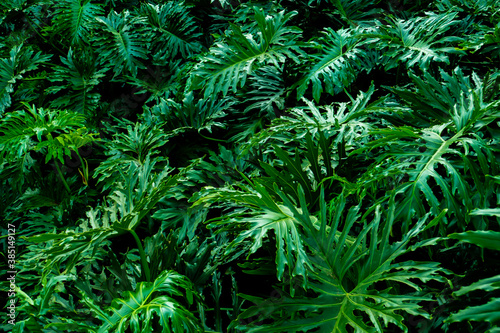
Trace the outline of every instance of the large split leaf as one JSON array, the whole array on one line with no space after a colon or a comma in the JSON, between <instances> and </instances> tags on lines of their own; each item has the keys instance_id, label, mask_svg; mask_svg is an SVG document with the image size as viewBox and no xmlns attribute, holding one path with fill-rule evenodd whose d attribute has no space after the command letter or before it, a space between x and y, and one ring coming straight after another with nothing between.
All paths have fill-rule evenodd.
<instances>
[{"instance_id":1,"label":"large split leaf","mask_svg":"<svg viewBox=\"0 0 500 333\"><path fill-rule=\"evenodd\" d=\"M147 4L140 7L139 13L147 18L147 22L153 29L156 35L153 39L153 51L155 62L160 63L165 63L169 59L175 58L179 52L184 59L200 51L202 45L196 40L202 35L198 31L195 20L190 14L185 4L170 1L162 5Z\"/></svg>"},{"instance_id":2,"label":"large split leaf","mask_svg":"<svg viewBox=\"0 0 500 333\"><path fill-rule=\"evenodd\" d=\"M264 241L274 231L276 242L276 262L278 279L282 278L286 267L288 267L288 275L305 277L305 267L309 265L301 236L299 221L291 213L290 209L278 203L262 184L254 183L252 187L239 190L228 188L215 189L210 187L196 195L194 205L211 205L218 202L233 203L244 206L246 210L240 210L210 221L212 227L222 227L220 231L238 230L237 235L227 248L227 255L237 256L241 255L242 248L250 254L255 252L262 247Z\"/></svg>"},{"instance_id":3,"label":"large split leaf","mask_svg":"<svg viewBox=\"0 0 500 333\"><path fill-rule=\"evenodd\" d=\"M195 292L189 279L173 271L165 271L153 282L143 282L138 284L135 291L126 293L125 298L114 299L112 304L108 309L104 310L92 301L88 296L84 295L83 301L103 323L97 331L98 333L117 332L123 333L130 329L134 332L159 332L154 329L154 323L158 320L162 332L201 332L202 328L193 314L187 307L193 303L193 296Z\"/></svg>"},{"instance_id":4,"label":"large split leaf","mask_svg":"<svg viewBox=\"0 0 500 333\"><path fill-rule=\"evenodd\" d=\"M105 74L106 69L98 69L96 60L92 54L88 53L76 54L71 48L66 58L61 57L61 61L64 66L55 66L54 75L48 79L53 82L62 82L57 85L52 85L47 91L51 93L57 93L64 89L64 94L56 99L52 103L53 107L59 108L70 109L88 116L93 114L99 105L100 95L94 89L101 81Z\"/></svg>"},{"instance_id":5,"label":"large split leaf","mask_svg":"<svg viewBox=\"0 0 500 333\"><path fill-rule=\"evenodd\" d=\"M330 94L337 94L350 85L355 79L359 70L359 58L365 56L365 51L359 47L361 41L355 36L357 31L349 30L343 30L335 31L328 27L324 32L324 36L314 43L313 46L319 50L318 54L311 56L310 64L305 77L299 82L300 84L297 90L297 97L301 98L304 94L310 82L312 82L312 95L316 102L319 102L321 94L324 91Z\"/></svg>"},{"instance_id":6,"label":"large split leaf","mask_svg":"<svg viewBox=\"0 0 500 333\"><path fill-rule=\"evenodd\" d=\"M145 18L132 15L129 11L124 11L119 14L113 11L106 17L100 17L96 18L101 29L96 40L98 47L97 52L100 56L100 63L112 66L116 76L122 73L136 75L138 68L145 68L141 59L146 59L150 35L145 31L144 26Z\"/></svg>"},{"instance_id":7,"label":"large split leaf","mask_svg":"<svg viewBox=\"0 0 500 333\"><path fill-rule=\"evenodd\" d=\"M373 221L366 222L361 232L355 237L347 236L354 225L364 220L367 214L360 220L359 206L355 206L344 212L345 199L342 195L337 201L329 217L327 213L326 202L322 201L319 221L313 220L305 208L305 199L302 194L301 201L302 211L297 210L291 202L282 197L294 216L306 229L306 243L311 251L312 269L307 271L309 282L307 287L316 293L318 297L293 297L285 296L273 302L252 297L245 297L257 304L244 312L238 319L242 320L255 315L261 315L260 319L271 319L276 322L272 325L251 326L249 332L297 332L313 330L343 333L351 329L355 332L383 332L390 322L403 331L407 331L401 312L428 317L421 309L419 302L429 300L418 293L421 289L417 282L421 283L431 280L444 281L440 274L443 270L436 263L411 261L397 262L397 257L408 251L408 242L423 229L427 216L419 221L416 226L399 241L391 242L389 238L394 221L395 203L391 200L387 215L381 212L380 207L376 207ZM399 283L411 289L405 293L395 292L395 288Z\"/></svg>"},{"instance_id":8,"label":"large split leaf","mask_svg":"<svg viewBox=\"0 0 500 333\"><path fill-rule=\"evenodd\" d=\"M386 65L386 69L394 68L401 62L405 63L408 68L418 65L422 69L426 70L431 62L440 62L449 63L448 55L451 53L463 53L463 51L447 45L449 43L456 43L462 41L460 37L444 35L457 21L455 21L456 13L451 12L442 14L427 13L427 16L403 20L390 17L390 22L384 25L380 24L378 28L381 33L369 34L370 37L375 37L376 47L385 50L385 54L391 58Z\"/></svg>"},{"instance_id":9,"label":"large split leaf","mask_svg":"<svg viewBox=\"0 0 500 333\"><path fill-rule=\"evenodd\" d=\"M11 98L16 82L21 81L27 72L35 70L39 67L40 64L48 61L52 55L44 55L40 52L35 53L30 47L23 47L23 43L19 45L15 46L11 49L8 58L0 59L0 114L2 114L7 108L11 106L12 102Z\"/></svg>"},{"instance_id":10,"label":"large split leaf","mask_svg":"<svg viewBox=\"0 0 500 333\"><path fill-rule=\"evenodd\" d=\"M379 159L385 167L385 174L403 173L409 176L409 181L399 185L397 192L404 193L405 199L399 204L398 215L402 213L408 217L414 214L421 216L426 213L426 207L430 206L433 213L437 215L442 209L447 208L454 213L460 222L461 229L470 218L463 207L469 210L488 204L486 199L494 193L494 185L486 175L498 173L498 164L487 162L495 159L495 152L498 146L497 139L478 136L476 132L491 124L498 116L498 101L485 93L485 84L473 73L473 84L458 67L451 76L441 71L443 82L439 82L426 73L426 81L413 76L418 89L417 93L407 90L394 90L415 110L411 112L417 119L412 126L405 126L382 129L371 134L381 136L378 140L371 141L368 145L373 148L386 147L386 153L381 155ZM480 195L473 200L471 193L475 192Z\"/></svg>"},{"instance_id":11,"label":"large split leaf","mask_svg":"<svg viewBox=\"0 0 500 333\"><path fill-rule=\"evenodd\" d=\"M52 31L53 33L53 38L62 39L68 46L77 45L82 45L89 42L92 27L95 25L95 18L103 14L102 6L96 3L92 3L92 0L63 0L56 2Z\"/></svg>"},{"instance_id":12,"label":"large split leaf","mask_svg":"<svg viewBox=\"0 0 500 333\"><path fill-rule=\"evenodd\" d=\"M295 27L287 27L287 22L297 13L293 12L287 14L283 11L269 15L262 10L254 8L254 17L257 24L254 28L247 28L251 31L243 31L238 25L231 25L231 33L225 41L219 41L215 45L196 67L193 72L192 85L194 89L204 88L205 98L221 91L225 96L231 88L235 93L238 86L244 86L248 74L263 64L272 64L276 67L288 57L298 61L296 54L299 50L297 39L301 30Z\"/></svg>"}]
</instances>

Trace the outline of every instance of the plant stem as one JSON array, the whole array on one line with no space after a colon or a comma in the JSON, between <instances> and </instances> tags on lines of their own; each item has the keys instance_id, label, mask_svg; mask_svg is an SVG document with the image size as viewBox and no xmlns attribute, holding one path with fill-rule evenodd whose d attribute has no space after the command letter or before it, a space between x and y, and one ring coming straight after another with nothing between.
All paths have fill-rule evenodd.
<instances>
[{"instance_id":1,"label":"plant stem","mask_svg":"<svg viewBox=\"0 0 500 333\"><path fill-rule=\"evenodd\" d=\"M41 30L41 28L34 22L32 20L28 15L25 15L26 21L30 27L45 43L49 44L55 49L63 55L67 54L64 52L53 43L48 41L44 36L40 34L38 30L33 27L31 23L33 23L37 28Z\"/></svg>"},{"instance_id":2,"label":"plant stem","mask_svg":"<svg viewBox=\"0 0 500 333\"><path fill-rule=\"evenodd\" d=\"M151 280L149 267L148 265L146 256L140 240L138 236L133 229L129 229L130 232L133 236L136 241L140 255L143 269L146 276L146 281L149 282Z\"/></svg>"},{"instance_id":3,"label":"plant stem","mask_svg":"<svg viewBox=\"0 0 500 333\"><path fill-rule=\"evenodd\" d=\"M78 156L82 167L82 171L81 174L83 179L83 183L88 186L88 164L85 159L85 163L84 165L84 161L78 152L78 147L75 151L77 155Z\"/></svg>"},{"instance_id":4,"label":"plant stem","mask_svg":"<svg viewBox=\"0 0 500 333\"><path fill-rule=\"evenodd\" d=\"M54 159L55 165L59 175L61 179L62 180L65 187L68 192L68 193L72 193L71 192L70 188L64 177L60 168L59 168L57 160Z\"/></svg>"}]
</instances>

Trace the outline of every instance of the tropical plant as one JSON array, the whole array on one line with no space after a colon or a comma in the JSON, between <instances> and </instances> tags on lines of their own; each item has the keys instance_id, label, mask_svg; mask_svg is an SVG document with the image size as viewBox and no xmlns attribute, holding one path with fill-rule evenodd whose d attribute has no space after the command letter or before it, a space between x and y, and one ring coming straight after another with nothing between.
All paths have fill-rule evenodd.
<instances>
[{"instance_id":1,"label":"tropical plant","mask_svg":"<svg viewBox=\"0 0 500 333\"><path fill-rule=\"evenodd\" d=\"M101 4L92 3L91 0L65 0L56 3L54 7L53 20L53 25L50 29L46 29L45 32L50 32L52 40L56 38L63 38L66 46L80 47L89 43L90 39L91 31L96 22L95 18L103 14L103 10Z\"/></svg>"},{"instance_id":2,"label":"tropical plant","mask_svg":"<svg viewBox=\"0 0 500 333\"><path fill-rule=\"evenodd\" d=\"M11 278L0 283L8 291L7 312L15 303L15 319L9 312L0 325L1 330L19 332L423 332L499 332L499 295L498 256L500 169L500 14L498 0L405 1L352 0L228 1L134 0L13 0L0 2L0 219L3 224L0 245L7 263L1 271Z\"/></svg>"},{"instance_id":3,"label":"tropical plant","mask_svg":"<svg viewBox=\"0 0 500 333\"><path fill-rule=\"evenodd\" d=\"M277 66L288 58L298 62L300 51L299 45L296 41L301 31L294 27L287 27L286 24L295 13L276 12L273 17L266 15L263 10L257 7L253 8L254 21L250 23L246 22L243 29L233 24L224 41L219 41L193 70L192 89L204 88L204 97L221 92L225 97L230 89L235 93L238 86L244 86L248 74L254 69L266 64Z\"/></svg>"},{"instance_id":4,"label":"tropical plant","mask_svg":"<svg viewBox=\"0 0 500 333\"><path fill-rule=\"evenodd\" d=\"M14 86L17 81L22 79L24 74L37 69L41 63L48 61L51 57L51 55L44 55L40 52L35 53L33 50L28 47L23 47L23 43L15 46L10 50L8 58L1 59L0 64L0 112L3 114L7 108L11 106L12 102L11 92L12 94L14 91Z\"/></svg>"},{"instance_id":5,"label":"tropical plant","mask_svg":"<svg viewBox=\"0 0 500 333\"><path fill-rule=\"evenodd\" d=\"M441 270L435 263L410 261L394 262L397 258L409 250L407 243L425 227L428 216L420 220L412 230L400 241L391 244L389 237L394 221L394 200L390 200L387 215L384 222L380 206L375 207L374 220L366 224L366 213L361 217L359 206L353 206L344 214L346 202L343 194L327 209L325 201L321 199L320 218L311 217L305 207L305 198L301 192L301 210L283 197L293 216L306 231L304 239L310 250L308 276L310 280L307 287L316 293L317 297L306 296L296 297L284 296L274 302L248 297L252 301L257 302L257 306L249 309L240 316L245 318L262 312L272 317L278 325L260 325L249 330L253 332L281 332L285 331L294 332L318 328L323 331L336 332L348 332L350 327L356 331L367 331L381 332L389 323L397 325L403 332L408 330L397 311L404 311L414 315L428 316L417 303L429 299L420 294L421 289L412 281L444 280L438 275ZM363 223L363 230L354 238L348 236L350 230L357 223ZM395 287L398 282L412 288L403 293L404 288ZM398 294L393 294L393 290L398 290Z\"/></svg>"}]
</instances>

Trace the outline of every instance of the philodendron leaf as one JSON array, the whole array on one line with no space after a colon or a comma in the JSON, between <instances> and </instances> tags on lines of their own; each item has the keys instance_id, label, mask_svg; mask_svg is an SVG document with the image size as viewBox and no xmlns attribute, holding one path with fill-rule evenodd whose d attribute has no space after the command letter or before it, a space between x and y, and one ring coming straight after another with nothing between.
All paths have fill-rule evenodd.
<instances>
[{"instance_id":1,"label":"philodendron leaf","mask_svg":"<svg viewBox=\"0 0 500 333\"><path fill-rule=\"evenodd\" d=\"M324 30L324 34L314 45L320 50L319 54L311 56L310 65L303 79L298 83L297 98L303 97L309 84L312 83L312 94L316 102L319 102L322 92L326 92L330 94L335 94L340 92L347 87L355 80L359 63L359 57L363 55L363 51L359 46L359 40L355 35L356 31L342 29L338 31L328 28Z\"/></svg>"},{"instance_id":2,"label":"philodendron leaf","mask_svg":"<svg viewBox=\"0 0 500 333\"><path fill-rule=\"evenodd\" d=\"M473 321L484 321L496 324L500 323L500 298L493 298L487 303L478 306L468 307L457 312L449 316L446 322ZM475 244L481 247L496 250L500 250L500 232L488 231L469 231L461 233L455 233L448 236L450 238ZM500 274L489 278L482 279L468 286L465 286L453 294L459 296L463 295L471 291L482 290L489 292L500 289ZM490 332L493 332L499 328L495 326Z\"/></svg>"},{"instance_id":3,"label":"philodendron leaf","mask_svg":"<svg viewBox=\"0 0 500 333\"><path fill-rule=\"evenodd\" d=\"M490 208L486 209L475 209L472 211L471 211L470 215L483 215L500 217L500 208Z\"/></svg>"},{"instance_id":4,"label":"philodendron leaf","mask_svg":"<svg viewBox=\"0 0 500 333\"><path fill-rule=\"evenodd\" d=\"M461 233L455 233L448 236L450 238L455 239L466 242L475 244L481 247L500 251L500 232L490 231L468 231Z\"/></svg>"},{"instance_id":5,"label":"philodendron leaf","mask_svg":"<svg viewBox=\"0 0 500 333\"><path fill-rule=\"evenodd\" d=\"M285 13L285 11L274 13L266 13L262 10L254 7L254 19L257 24L257 29L254 35L236 25L231 25L231 34L227 36L227 40L223 41L219 38L209 52L193 70L192 88L196 89L203 88L205 98L221 92L225 97L231 89L234 93L245 84L247 77L254 69L266 64L278 65L285 62L288 58L298 62L297 54L301 53L297 40L301 32L297 27L287 26L287 22L298 13L294 12Z\"/></svg>"},{"instance_id":6,"label":"philodendron leaf","mask_svg":"<svg viewBox=\"0 0 500 333\"><path fill-rule=\"evenodd\" d=\"M500 289L500 275L497 275L492 277L480 280L468 286L462 287L461 289L454 293L455 295L460 296L473 290L477 290L479 289L487 291L491 291L496 289Z\"/></svg>"},{"instance_id":7,"label":"philodendron leaf","mask_svg":"<svg viewBox=\"0 0 500 333\"><path fill-rule=\"evenodd\" d=\"M348 332L383 332L390 322L407 333L403 316L399 313L405 312L411 315L429 317L427 313L421 310L419 302L432 300L422 294L420 284L430 280L445 281L440 274L449 272L439 267L437 263L408 261L395 263L397 257L409 251L408 242L422 231L429 215L419 220L417 224L397 242L391 242L390 237L395 215L395 207L394 198L390 200L387 215L383 214L379 206L375 208L373 221L366 223L361 233L350 243L347 237L349 232L355 223L359 221L359 206L354 206L345 212L345 198L340 196L333 207L334 215L328 218L323 190L321 194L321 211L319 225L313 221L305 208L305 200L302 190L301 195L301 212L294 208L289 200L282 197L294 216L307 231L307 242L312 254L308 261L313 262L312 269L308 272L309 282L307 288L311 289L318 295L317 298L285 296L276 301L261 300L256 297L243 297L257 304L240 315L239 320L259 315L261 319L275 320L273 325L257 325L249 327L248 332L306 332L313 329L317 332L343 333ZM414 291L403 293L394 293L397 285L404 285Z\"/></svg>"},{"instance_id":8,"label":"philodendron leaf","mask_svg":"<svg viewBox=\"0 0 500 333\"><path fill-rule=\"evenodd\" d=\"M490 302L479 306L469 307L458 312L450 316L446 321L452 322L456 322L465 320L482 321L486 321L491 323L500 322L500 299L496 298L491 300Z\"/></svg>"},{"instance_id":9,"label":"philodendron leaf","mask_svg":"<svg viewBox=\"0 0 500 333\"><path fill-rule=\"evenodd\" d=\"M138 284L134 292L126 292L125 298L117 298L113 300L111 307L105 310L91 300L87 295L83 295L83 301L104 324L99 328L98 333L115 332L126 332L129 327L132 332L160 332L155 329L154 318L157 317L159 325L162 327L161 332L199 332L203 331L200 325L192 313L186 308L186 304L191 305L193 301L194 289L188 278L173 271L165 271L153 282L143 282ZM183 300L179 301L182 296Z\"/></svg>"}]
</instances>

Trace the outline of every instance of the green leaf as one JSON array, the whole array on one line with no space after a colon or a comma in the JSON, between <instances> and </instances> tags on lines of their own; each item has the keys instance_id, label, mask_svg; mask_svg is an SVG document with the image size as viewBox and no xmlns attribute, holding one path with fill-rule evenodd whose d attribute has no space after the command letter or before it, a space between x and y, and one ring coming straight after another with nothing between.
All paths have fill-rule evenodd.
<instances>
[{"instance_id":1,"label":"green leaf","mask_svg":"<svg viewBox=\"0 0 500 333\"><path fill-rule=\"evenodd\" d=\"M490 231L468 231L463 233L455 233L448 236L449 238L475 244L481 247L500 251L500 232Z\"/></svg>"},{"instance_id":2,"label":"green leaf","mask_svg":"<svg viewBox=\"0 0 500 333\"><path fill-rule=\"evenodd\" d=\"M91 31L95 23L95 18L98 16L103 14L102 6L99 4L95 4L91 3L91 0L62 0L56 2L52 31L53 37L63 41L69 46L75 45L85 45L91 38Z\"/></svg>"},{"instance_id":3,"label":"green leaf","mask_svg":"<svg viewBox=\"0 0 500 333\"><path fill-rule=\"evenodd\" d=\"M457 322L466 320L471 321L486 321L495 324L495 328L500 322L500 299L494 297L490 302L477 306L470 307L463 309L456 313L449 316L444 322ZM475 244L482 247L500 251L500 232L490 231L468 231L463 233L457 233L447 236L450 238ZM454 293L455 295L460 296L475 290L493 291L500 289L500 275L499 275L488 278L482 279L468 286L464 286Z\"/></svg>"},{"instance_id":4,"label":"green leaf","mask_svg":"<svg viewBox=\"0 0 500 333\"><path fill-rule=\"evenodd\" d=\"M384 25L379 22L378 27L379 33L367 34L367 37L375 37L376 47L384 50L389 59L387 60L386 69L390 69L398 66L400 62L405 63L408 69L416 65L425 70L431 62L440 62L449 63L448 54L453 53L465 53L452 47L443 46L449 43L462 41L462 38L451 36L443 36L457 21L454 20L457 14L453 12L442 14L436 14L428 12L426 17L420 16L405 20L389 17L389 23Z\"/></svg>"},{"instance_id":5,"label":"green leaf","mask_svg":"<svg viewBox=\"0 0 500 333\"><path fill-rule=\"evenodd\" d=\"M252 102L244 111L245 113L254 110L260 114L267 114L270 118L274 118L278 115L278 110L283 110L285 106L285 88L282 70L282 68L278 69L271 65L269 66L265 66L252 73L249 78L249 86L253 89L244 93L243 96L244 100L248 102Z\"/></svg>"},{"instance_id":6,"label":"green leaf","mask_svg":"<svg viewBox=\"0 0 500 333\"><path fill-rule=\"evenodd\" d=\"M172 131L183 129L192 128L200 132L204 130L211 132L214 127L224 128L225 124L220 119L225 117L229 112L234 104L234 102L227 98L217 99L195 99L195 93L192 91L186 94L181 104L176 102L172 99L165 99L161 98L158 104L151 108L152 115L164 122L168 129Z\"/></svg>"},{"instance_id":7,"label":"green leaf","mask_svg":"<svg viewBox=\"0 0 500 333\"><path fill-rule=\"evenodd\" d=\"M498 117L498 110L496 109L500 102L487 96L487 80L482 81L475 72L471 75L472 81L469 76L464 75L460 67L456 67L451 75L440 69L441 80L437 80L429 73L425 73L422 79L412 74L409 74L417 88L416 92L407 89L395 88L389 88L414 109L414 116L433 124L436 119L440 122L445 122L452 120L457 131L474 127L477 129L488 124Z\"/></svg>"},{"instance_id":8,"label":"green leaf","mask_svg":"<svg viewBox=\"0 0 500 333\"><path fill-rule=\"evenodd\" d=\"M283 11L270 15L254 7L254 18L257 25L251 33L244 31L237 25L231 25L231 33L225 41L218 41L202 59L200 64L195 67L192 73L192 89L204 88L204 94L205 98L222 91L223 96L227 95L229 89L236 93L238 85L244 87L248 74L252 73L254 69L266 64L272 64L277 67L288 58L298 61L296 53L300 52L299 45L296 40L301 32L298 28L285 25L297 12L292 12L287 14Z\"/></svg>"},{"instance_id":9,"label":"green leaf","mask_svg":"<svg viewBox=\"0 0 500 333\"><path fill-rule=\"evenodd\" d=\"M77 54L70 48L66 58L62 57L60 59L64 66L55 66L53 74L48 78L52 82L63 82L58 85L53 85L46 91L50 93L58 93L62 90L65 90L65 94L55 99L51 104L54 108L61 108L70 109L76 112L89 116L94 114L94 111L99 107L100 94L95 92L95 88L101 81L104 76L107 69L97 69L97 63L93 55L86 53Z\"/></svg>"},{"instance_id":10,"label":"green leaf","mask_svg":"<svg viewBox=\"0 0 500 333\"><path fill-rule=\"evenodd\" d=\"M500 217L500 208L489 208L481 209L477 208L470 212L470 215L483 215Z\"/></svg>"},{"instance_id":11,"label":"green leaf","mask_svg":"<svg viewBox=\"0 0 500 333\"><path fill-rule=\"evenodd\" d=\"M500 275L497 275L492 277L480 280L468 286L465 286L459 289L458 291L454 293L455 295L460 296L474 290L480 290L491 291L495 290L500 289Z\"/></svg>"},{"instance_id":12,"label":"green leaf","mask_svg":"<svg viewBox=\"0 0 500 333\"><path fill-rule=\"evenodd\" d=\"M138 68L145 68L140 59L147 59L149 41L150 37L144 27L145 18L134 16L126 10L119 14L113 11L106 17L98 17L96 19L100 25L101 30L99 36L95 39L98 46L97 52L101 64L111 65L116 76L123 73L129 73L134 76L137 75Z\"/></svg>"},{"instance_id":13,"label":"green leaf","mask_svg":"<svg viewBox=\"0 0 500 333\"><path fill-rule=\"evenodd\" d=\"M32 107L27 104L27 111L22 110L10 113L0 121L0 131L5 134L0 137L0 145L2 153L7 157L14 159L23 157L31 150L41 150L46 146L53 146L54 150L48 152L47 158L55 154L56 158L68 153L63 149L69 149L70 145L78 148L91 141L95 141L94 134L89 133L85 126L85 117L80 114L63 110L54 110ZM58 135L64 135L62 139L57 139ZM63 143L66 138L67 146ZM10 149L4 149L7 145Z\"/></svg>"},{"instance_id":14,"label":"green leaf","mask_svg":"<svg viewBox=\"0 0 500 333\"><path fill-rule=\"evenodd\" d=\"M446 321L449 322L457 322L466 320L471 321L485 321L491 323L496 323L500 322L500 299L496 298L483 305L471 307L469 307L451 315Z\"/></svg>"},{"instance_id":15,"label":"green leaf","mask_svg":"<svg viewBox=\"0 0 500 333\"><path fill-rule=\"evenodd\" d=\"M402 184L397 188L397 193L402 193L405 197L398 207L397 215L404 214L408 222L415 213L422 217L425 213L423 198L431 206L433 214L438 215L445 208L455 213L460 220L464 220L463 212L460 203L468 207L472 205L468 194L469 188L460 170L460 164L448 157L455 153L460 156L458 152L450 147L461 141L463 134L463 130L451 137L443 137L442 133L449 124L445 124L441 126L423 130L421 134L415 129L408 127L385 129L373 133L379 134L383 137L368 144L374 147L382 146L389 142L390 151L382 159L390 163L385 166L386 170L396 173L403 172L409 176L409 181ZM446 205L442 206L442 201L436 196L436 192L431 186L430 179L434 180L443 195ZM447 172L448 177L444 177L435 170L439 167L443 167ZM387 159L387 155L395 156L399 159L392 161Z\"/></svg>"},{"instance_id":16,"label":"green leaf","mask_svg":"<svg viewBox=\"0 0 500 333\"><path fill-rule=\"evenodd\" d=\"M326 28L323 37L314 42L313 47L319 50L319 54L311 56L310 64L305 76L299 83L297 90L297 98L300 99L304 94L310 82L312 82L312 94L315 101L318 103L322 92L325 91L330 94L336 94L349 87L356 77L359 70L359 58L364 57L364 52L360 47L360 41L356 36L357 32L352 30L346 30L342 29L337 32L330 28Z\"/></svg>"},{"instance_id":17,"label":"green leaf","mask_svg":"<svg viewBox=\"0 0 500 333\"><path fill-rule=\"evenodd\" d=\"M191 311L186 308L177 298L181 298L191 306L193 300L192 296L195 292L191 283L186 277L173 271L165 271L153 282L143 282L138 284L134 292L125 292L125 298L118 298L113 300L111 307L103 310L88 297L84 294L82 300L96 315L103 322L97 333L116 332L124 333L128 328L135 332L153 332L153 323L157 320L162 328L161 332L191 332L200 331L201 327Z\"/></svg>"},{"instance_id":18,"label":"green leaf","mask_svg":"<svg viewBox=\"0 0 500 333\"><path fill-rule=\"evenodd\" d=\"M337 199L332 209L333 215L328 217L322 193L319 226L304 209L305 199L301 194L301 212L290 206L291 202L284 200L306 231L306 242L312 254L312 267L307 273L309 282L307 286L318 295L317 298L285 296L276 302L262 301L258 298L243 296L257 304L240 315L239 320L261 314L260 319L274 319L274 325L266 325L250 326L249 332L297 332L315 329L324 332L335 332L342 333L351 329L356 332L381 332L391 322L405 332L409 329L404 325L402 316L397 311L428 317L418 303L430 299L419 295L420 288L416 281L425 282L431 280L444 281L440 274L446 271L431 262L396 262L397 257L408 251L407 246L410 240L423 230L427 217L419 220L415 227L403 236L400 242L390 242L389 237L394 220L395 203L391 198L386 217L381 211L380 207L376 206L373 221L365 224L361 232L355 237L348 237L348 233L360 216L358 206L351 207L348 212L344 212L345 202L343 196ZM393 288L398 284L403 284L418 292L395 293ZM361 314L365 314L368 319L363 319ZM378 285L384 285L383 289L378 289Z\"/></svg>"},{"instance_id":19,"label":"green leaf","mask_svg":"<svg viewBox=\"0 0 500 333\"><path fill-rule=\"evenodd\" d=\"M197 40L202 34L198 31L198 27L195 20L190 14L186 5L182 2L176 2L170 1L161 5L146 4L141 6L138 13L146 18L148 23L154 30L155 36L152 40L152 50L155 63L164 64L169 60L175 58L179 52L183 58L187 58L197 53L201 50L201 45Z\"/></svg>"},{"instance_id":20,"label":"green leaf","mask_svg":"<svg viewBox=\"0 0 500 333\"><path fill-rule=\"evenodd\" d=\"M348 152L356 148L365 146L369 141L369 134L375 127L368 117L370 112L377 109L379 101L369 104L376 87L372 84L367 92L360 92L356 98L351 98L351 103L337 103L330 105L318 106L312 101L302 98L306 106L291 108L288 113L274 120L271 125L252 138L247 142L242 142L245 149L266 145L269 140L278 140L281 146L287 146L289 142L296 141L306 146L303 140L308 134L317 139L323 135L326 140L318 139L324 153L330 149L323 144L327 141L333 139L332 144L341 145L349 148ZM333 175L330 170L327 175Z\"/></svg>"},{"instance_id":21,"label":"green leaf","mask_svg":"<svg viewBox=\"0 0 500 333\"><path fill-rule=\"evenodd\" d=\"M9 53L10 57L0 59L0 115L4 113L7 108L11 106L12 102L11 97L13 92L15 94L15 86L16 82L21 81L26 73L37 69L41 63L47 62L53 55L44 55L40 52L35 53L30 47L23 47L23 43L12 48Z\"/></svg>"}]
</instances>

